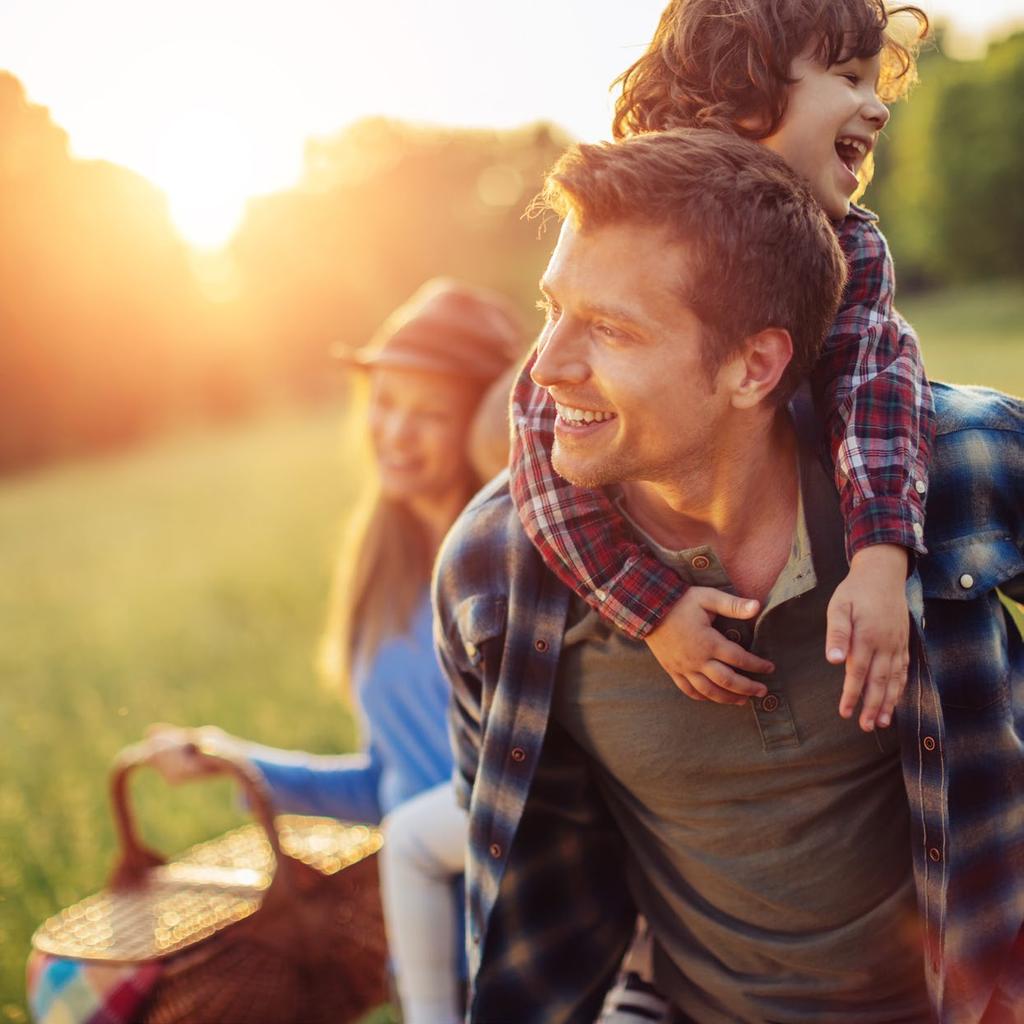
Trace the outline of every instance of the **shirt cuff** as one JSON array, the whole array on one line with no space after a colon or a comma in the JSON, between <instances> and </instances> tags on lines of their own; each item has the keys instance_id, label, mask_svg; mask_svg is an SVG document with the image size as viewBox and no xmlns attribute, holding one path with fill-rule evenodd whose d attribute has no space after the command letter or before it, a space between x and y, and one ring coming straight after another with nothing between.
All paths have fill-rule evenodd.
<instances>
[{"instance_id":1,"label":"shirt cuff","mask_svg":"<svg viewBox=\"0 0 1024 1024\"><path fill-rule=\"evenodd\" d=\"M924 541L923 517L918 509L905 499L889 496L880 496L861 501L851 509L845 509L847 558L851 560L858 551L879 544L892 544L904 547L913 554L922 555L927 553Z\"/></svg>"},{"instance_id":2,"label":"shirt cuff","mask_svg":"<svg viewBox=\"0 0 1024 1024\"><path fill-rule=\"evenodd\" d=\"M621 572L604 588L584 593L585 601L634 640L644 640L660 623L669 610L684 594L689 587L681 579L656 560L653 555L629 558ZM671 584L665 578L674 579Z\"/></svg>"}]
</instances>

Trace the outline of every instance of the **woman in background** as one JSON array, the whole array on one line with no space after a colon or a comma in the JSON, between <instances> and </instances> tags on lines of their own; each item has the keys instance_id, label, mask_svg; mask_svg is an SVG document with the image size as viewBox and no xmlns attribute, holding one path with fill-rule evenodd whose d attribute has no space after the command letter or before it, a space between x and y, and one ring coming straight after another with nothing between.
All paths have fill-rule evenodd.
<instances>
[{"instance_id":1,"label":"woman in background","mask_svg":"<svg viewBox=\"0 0 1024 1024\"><path fill-rule=\"evenodd\" d=\"M323 651L325 668L351 698L360 726L361 752L328 757L278 750L244 741L211 726L191 730L159 725L150 732L164 748L155 765L172 782L206 773L200 748L245 758L264 775L277 813L327 815L350 821L384 824L386 838L381 860L382 892L390 951L406 1024L455 1024L462 1016L461 872L466 838L465 814L455 805L451 779L453 765L447 730L449 689L434 656L428 581L439 543L480 483L503 465L505 450L476 419L485 394L492 393L483 410L491 423L506 404L494 392L508 389L508 371L523 347L523 333L510 304L500 296L445 279L428 282L384 324L372 342L352 359L366 374L369 391L367 422L376 473L367 481L337 566ZM477 453L491 452L492 465L476 468L470 458L470 443ZM398 817L406 804L413 813ZM392 834L389 815L398 823Z\"/></svg>"}]
</instances>

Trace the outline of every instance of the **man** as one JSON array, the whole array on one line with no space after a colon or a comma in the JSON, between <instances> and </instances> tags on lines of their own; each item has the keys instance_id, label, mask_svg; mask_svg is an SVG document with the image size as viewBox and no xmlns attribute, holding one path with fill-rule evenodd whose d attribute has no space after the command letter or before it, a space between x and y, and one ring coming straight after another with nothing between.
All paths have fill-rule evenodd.
<instances>
[{"instance_id":1,"label":"man","mask_svg":"<svg viewBox=\"0 0 1024 1024\"><path fill-rule=\"evenodd\" d=\"M1024 990L1018 943L1024 911L1024 790L1018 702L1024 691L1024 652L1008 630L994 587L1024 593L1024 411L994 392L943 392L927 534L935 555L920 568L928 614L929 658L917 651L896 735L863 732L834 712L843 672L823 659L826 602L846 570L837 497L814 449L819 432L802 401L785 404L814 359L841 292L844 271L833 232L811 196L769 152L732 136L680 131L573 149L554 170L545 197L564 225L541 286L549 314L533 375L559 405L554 468L576 484L607 488L644 541L693 583L748 593L763 605L756 621L721 620L724 634L774 664L765 697L741 708L683 700L643 645L611 632L547 571L526 539L501 480L471 503L444 547L436 576L438 644L456 694L453 718L460 796L471 812L467 886L474 1021L593 1021L640 910L652 926L656 982L684 1021L911 1021L1017 1020Z\"/></svg>"}]
</instances>

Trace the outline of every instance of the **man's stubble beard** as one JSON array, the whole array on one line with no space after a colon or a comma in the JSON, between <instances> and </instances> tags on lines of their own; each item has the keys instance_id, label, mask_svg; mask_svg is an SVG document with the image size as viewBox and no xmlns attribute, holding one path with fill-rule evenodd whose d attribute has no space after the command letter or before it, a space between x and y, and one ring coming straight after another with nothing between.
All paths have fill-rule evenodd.
<instances>
[{"instance_id":1,"label":"man's stubble beard","mask_svg":"<svg viewBox=\"0 0 1024 1024\"><path fill-rule=\"evenodd\" d=\"M634 481L642 481L654 483L678 483L690 473L699 471L701 460L699 454L700 446L690 447L688 451L677 450L671 458L652 459L645 461L630 453L619 450L591 460L589 465L575 468L556 437L552 449L552 467L557 474L574 486L586 489L598 489Z\"/></svg>"}]
</instances>

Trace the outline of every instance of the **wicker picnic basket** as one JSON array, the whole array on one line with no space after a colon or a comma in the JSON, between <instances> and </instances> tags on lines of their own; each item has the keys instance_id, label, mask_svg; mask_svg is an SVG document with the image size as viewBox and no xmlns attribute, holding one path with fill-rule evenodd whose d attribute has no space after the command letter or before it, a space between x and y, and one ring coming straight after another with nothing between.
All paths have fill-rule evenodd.
<instances>
[{"instance_id":1,"label":"wicker picnic basket","mask_svg":"<svg viewBox=\"0 0 1024 1024\"><path fill-rule=\"evenodd\" d=\"M127 799L127 776L150 757L144 743L120 758L110 782L121 857L107 888L44 922L33 937L34 948L50 956L120 965L161 961L161 974L139 1015L139 1024L338 1024L354 1020L387 998L387 958L375 856L382 839L377 830L327 819L284 816L274 819L263 780L246 764L207 754L207 761L239 781L257 822L195 847L169 863L141 843Z\"/></svg>"}]
</instances>

